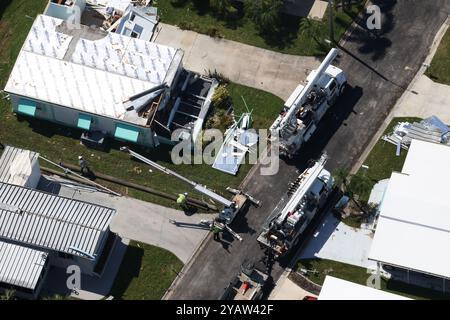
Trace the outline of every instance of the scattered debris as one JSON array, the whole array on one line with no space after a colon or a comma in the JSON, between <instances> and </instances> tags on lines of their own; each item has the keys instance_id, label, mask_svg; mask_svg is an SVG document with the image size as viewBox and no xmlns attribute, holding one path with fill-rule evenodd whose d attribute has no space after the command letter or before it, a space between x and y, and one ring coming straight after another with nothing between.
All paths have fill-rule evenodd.
<instances>
[{"instance_id":1,"label":"scattered debris","mask_svg":"<svg viewBox=\"0 0 450 320\"><path fill-rule=\"evenodd\" d=\"M419 122L410 123L408 122L399 122L394 128L393 132L390 134L382 137L383 140L396 145L400 144L402 149L408 150L410 144L412 139L420 140L435 143L450 145L450 128L445 124L436 116L432 116ZM399 153L397 149L397 154Z\"/></svg>"},{"instance_id":2,"label":"scattered debris","mask_svg":"<svg viewBox=\"0 0 450 320\"><path fill-rule=\"evenodd\" d=\"M233 125L225 131L226 136L224 142L221 147L213 164L212 167L223 172L236 175L240 165L244 159L247 152L256 152L255 146L257 145L259 137L255 131L250 129L252 122L252 110L249 110L244 98L242 98L246 107L248 112L242 114L238 121L235 121Z\"/></svg>"}]
</instances>

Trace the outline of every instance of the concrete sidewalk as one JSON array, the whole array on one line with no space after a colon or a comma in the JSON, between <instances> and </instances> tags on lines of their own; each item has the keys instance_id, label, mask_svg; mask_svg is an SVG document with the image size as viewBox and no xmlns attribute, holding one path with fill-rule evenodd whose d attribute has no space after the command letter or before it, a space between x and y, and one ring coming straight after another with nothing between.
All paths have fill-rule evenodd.
<instances>
[{"instance_id":1,"label":"concrete sidewalk","mask_svg":"<svg viewBox=\"0 0 450 320\"><path fill-rule=\"evenodd\" d=\"M268 298L268 300L303 300L307 296L311 296L316 297L316 295L312 293L305 290L288 278L289 273L284 273L277 282L274 288Z\"/></svg>"},{"instance_id":2,"label":"concrete sidewalk","mask_svg":"<svg viewBox=\"0 0 450 320\"><path fill-rule=\"evenodd\" d=\"M234 82L270 92L286 100L299 83L305 80L310 71L320 66L320 61L314 57L306 57L283 54L224 39L217 39L190 31L184 31L174 26L161 23L159 25L160 30L154 42L161 44L183 49L186 53L183 62L186 69L204 74L209 70L216 70Z\"/></svg>"},{"instance_id":3,"label":"concrete sidewalk","mask_svg":"<svg viewBox=\"0 0 450 320\"><path fill-rule=\"evenodd\" d=\"M393 117L413 117L426 118L435 115L445 123L450 125L450 86L434 82L425 75L421 75L408 91L405 93L403 98L397 107L393 112Z\"/></svg>"},{"instance_id":4,"label":"concrete sidewalk","mask_svg":"<svg viewBox=\"0 0 450 320\"><path fill-rule=\"evenodd\" d=\"M55 177L50 177L46 176L47 183L41 181L40 188L44 188L51 192L55 189L55 183L59 189L59 195L75 199L93 203L116 209L117 213L111 223L111 230L119 235L120 237L138 241L163 248L172 252L184 263L186 263L209 231L197 224L203 219L211 219L215 216L211 214L195 214L188 216L183 212L132 198L111 196L105 193L99 192L89 187ZM170 222L170 220L176 221L178 226Z\"/></svg>"},{"instance_id":5,"label":"concrete sidewalk","mask_svg":"<svg viewBox=\"0 0 450 320\"><path fill-rule=\"evenodd\" d=\"M376 263L368 260L368 256L373 238L373 234L370 230L364 229L358 229L348 226L334 217L330 212L326 217L321 225L319 226L303 251L300 258L303 259L313 259L315 258L326 259L370 269L376 269Z\"/></svg>"}]
</instances>

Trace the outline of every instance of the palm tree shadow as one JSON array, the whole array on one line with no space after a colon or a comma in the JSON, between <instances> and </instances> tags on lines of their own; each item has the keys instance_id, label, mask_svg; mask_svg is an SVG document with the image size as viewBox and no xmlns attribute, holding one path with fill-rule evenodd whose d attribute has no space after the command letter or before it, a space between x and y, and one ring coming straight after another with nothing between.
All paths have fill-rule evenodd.
<instances>
[{"instance_id":1,"label":"palm tree shadow","mask_svg":"<svg viewBox=\"0 0 450 320\"><path fill-rule=\"evenodd\" d=\"M0 21L3 16L3 15L7 8L12 2L12 0L2 0L0 3Z\"/></svg>"},{"instance_id":2,"label":"palm tree shadow","mask_svg":"<svg viewBox=\"0 0 450 320\"><path fill-rule=\"evenodd\" d=\"M280 49L284 49L292 45L297 40L300 27L300 23L302 18L286 14L283 13L277 25L274 25L270 32L262 32L259 34L264 40L267 45Z\"/></svg>"}]
</instances>

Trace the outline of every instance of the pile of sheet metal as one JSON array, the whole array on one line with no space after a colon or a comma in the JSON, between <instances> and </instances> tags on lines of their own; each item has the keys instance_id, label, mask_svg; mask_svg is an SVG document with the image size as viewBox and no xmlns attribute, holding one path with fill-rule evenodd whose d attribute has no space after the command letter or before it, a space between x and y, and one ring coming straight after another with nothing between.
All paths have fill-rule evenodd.
<instances>
[{"instance_id":1,"label":"pile of sheet metal","mask_svg":"<svg viewBox=\"0 0 450 320\"><path fill-rule=\"evenodd\" d=\"M255 149L258 142L258 136L256 132L250 129L251 123L251 112L242 114L239 120L234 123L225 133L225 138L212 167L223 172L236 175L240 165L244 159L247 152L257 152Z\"/></svg>"},{"instance_id":2,"label":"pile of sheet metal","mask_svg":"<svg viewBox=\"0 0 450 320\"><path fill-rule=\"evenodd\" d=\"M436 116L432 116L419 122L415 122L411 123L407 122L400 122L395 126L393 131L391 134L383 136L382 139L395 145L399 145L406 150L408 149L412 139L420 140L435 143L450 145L450 128L445 124Z\"/></svg>"}]
</instances>

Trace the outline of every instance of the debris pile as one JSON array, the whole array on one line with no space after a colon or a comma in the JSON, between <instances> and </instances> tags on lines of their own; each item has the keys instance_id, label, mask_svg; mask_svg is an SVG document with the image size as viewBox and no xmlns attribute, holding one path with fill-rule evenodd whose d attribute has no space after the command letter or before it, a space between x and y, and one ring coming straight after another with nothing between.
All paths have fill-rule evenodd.
<instances>
[{"instance_id":1,"label":"debris pile","mask_svg":"<svg viewBox=\"0 0 450 320\"><path fill-rule=\"evenodd\" d=\"M235 121L233 125L226 130L224 142L219 151L212 167L223 172L236 175L240 165L244 159L247 152L258 152L255 150L258 142L258 135L255 130L250 129L252 121L252 111L249 111L247 106L245 103L248 112L242 114L238 121Z\"/></svg>"},{"instance_id":2,"label":"debris pile","mask_svg":"<svg viewBox=\"0 0 450 320\"><path fill-rule=\"evenodd\" d=\"M395 145L399 145L406 150L408 149L412 139L420 140L435 143L450 145L450 128L445 124L436 116L432 116L419 122L415 122L411 123L407 122L400 122L395 126L393 131L391 134L383 136L382 139Z\"/></svg>"}]
</instances>

